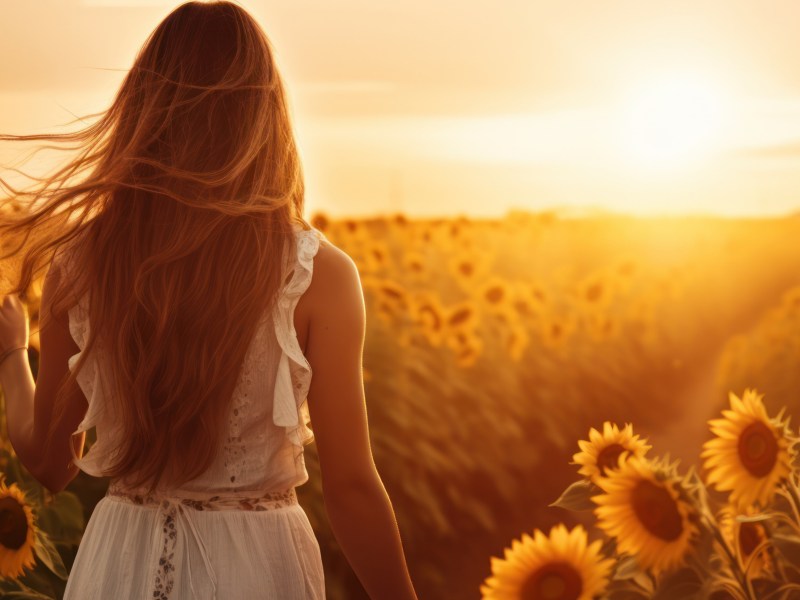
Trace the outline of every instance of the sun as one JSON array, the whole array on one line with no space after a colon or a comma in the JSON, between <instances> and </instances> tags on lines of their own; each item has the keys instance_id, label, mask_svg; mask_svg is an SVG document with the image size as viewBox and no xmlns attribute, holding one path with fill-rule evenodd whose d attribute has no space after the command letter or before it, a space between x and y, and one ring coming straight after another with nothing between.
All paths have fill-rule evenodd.
<instances>
[{"instance_id":1,"label":"sun","mask_svg":"<svg viewBox=\"0 0 800 600\"><path fill-rule=\"evenodd\" d=\"M621 135L625 161L641 168L666 168L685 167L696 163L710 155L720 141L726 110L725 94L718 83L703 75L683 73L674 75L662 76L642 82L631 90L623 104Z\"/></svg>"}]
</instances>

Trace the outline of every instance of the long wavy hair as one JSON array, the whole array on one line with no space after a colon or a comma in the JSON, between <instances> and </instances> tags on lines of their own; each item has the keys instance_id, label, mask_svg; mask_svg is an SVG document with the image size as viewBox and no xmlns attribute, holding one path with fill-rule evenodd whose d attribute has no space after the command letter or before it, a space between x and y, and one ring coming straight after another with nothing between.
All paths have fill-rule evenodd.
<instances>
[{"instance_id":1,"label":"long wavy hair","mask_svg":"<svg viewBox=\"0 0 800 600\"><path fill-rule=\"evenodd\" d=\"M113 387L107 399L113 406L122 435L113 463L103 474L154 490L165 485L178 486L205 472L219 450L223 428L247 349L264 314L271 310L295 253L294 226L310 227L303 218L304 190L303 174L283 85L268 38L256 21L236 3L188 1L173 10L146 39L109 109L78 118L97 118L96 122L74 133L0 136L0 140L72 143L77 156L50 176L31 178L39 183L17 190L1 178L4 198L0 201L0 246L6 259L18 260L16 286L6 293L24 293L64 250L70 265L53 292L53 314L65 315L85 294L88 298L89 338L75 369L61 384L45 448L51 449L55 427L63 416L65 396L98 341L113 351L101 353Z\"/></svg>"}]
</instances>

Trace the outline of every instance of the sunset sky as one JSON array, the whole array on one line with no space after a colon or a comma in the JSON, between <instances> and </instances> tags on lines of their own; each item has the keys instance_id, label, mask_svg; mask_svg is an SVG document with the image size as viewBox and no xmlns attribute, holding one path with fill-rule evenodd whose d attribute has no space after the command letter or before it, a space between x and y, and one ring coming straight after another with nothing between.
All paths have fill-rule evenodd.
<instances>
[{"instance_id":1,"label":"sunset sky","mask_svg":"<svg viewBox=\"0 0 800 600\"><path fill-rule=\"evenodd\" d=\"M446 0L319 0L239 1L259 20L277 51L277 61L287 86L307 180L307 212L322 210L333 216L356 216L399 211L418 216L469 215L498 217L510 209L562 209L579 214L584 208L639 214L703 213L765 216L800 212L800 2L708 0L569 2ZM119 0L40 0L17 3L3 0L0 11L0 132L16 134L55 131L73 116L106 109L145 38L179 2ZM7 162L12 144L0 144L0 158Z\"/></svg>"}]
</instances>

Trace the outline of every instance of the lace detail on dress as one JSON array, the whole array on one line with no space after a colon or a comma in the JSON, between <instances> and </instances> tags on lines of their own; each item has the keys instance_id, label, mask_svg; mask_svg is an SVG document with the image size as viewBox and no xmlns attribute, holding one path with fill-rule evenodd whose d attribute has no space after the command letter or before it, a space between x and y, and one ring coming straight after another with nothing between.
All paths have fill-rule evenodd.
<instances>
[{"instance_id":1,"label":"lace detail on dress","mask_svg":"<svg viewBox=\"0 0 800 600\"><path fill-rule=\"evenodd\" d=\"M297 341L293 320L294 308L300 296L310 284L313 262L322 233L315 229L306 230L295 227L296 258L291 267L291 278L281 288L273 310L272 318L279 345L283 351L280 361L274 395L273 420L277 425L292 427L286 431L294 443L308 443L313 437L311 430L306 427L309 417L300 406L299 395L304 401L310 380L310 370ZM268 344L265 338L269 333L269 314L259 324L252 343L247 352L229 416L228 436L224 445L224 464L230 483L235 484L242 480L242 476L257 458L253 453L253 443L257 446L266 439L266 431L260 430L243 438L243 424L251 421L251 413L254 402L254 370L263 368L267 361ZM290 391L280 384L288 378ZM288 366L290 356L295 362ZM301 359L305 364L295 365Z\"/></svg>"},{"instance_id":2,"label":"lace detail on dress","mask_svg":"<svg viewBox=\"0 0 800 600\"><path fill-rule=\"evenodd\" d=\"M169 512L164 515L164 523L162 528L163 536L163 543L162 550L155 577L155 583L153 597L158 600L168 600L174 586L174 579L173 574L175 567L172 561L174 557L177 538L177 532L175 524L175 510L173 507Z\"/></svg>"},{"instance_id":3,"label":"lace detail on dress","mask_svg":"<svg viewBox=\"0 0 800 600\"><path fill-rule=\"evenodd\" d=\"M266 439L266 432L262 431L248 437L248 444L243 438L243 423L249 420L250 408L253 404L253 397L255 393L254 380L254 370L266 363L266 350L264 340L264 328L265 322L263 319L259 324L252 343L246 355L240 378L234 393L234 397L229 417L228 436L224 445L224 463L230 482L235 483L241 480L241 475L250 465L253 459L251 455L253 439L258 445Z\"/></svg>"},{"instance_id":4,"label":"lace detail on dress","mask_svg":"<svg viewBox=\"0 0 800 600\"><path fill-rule=\"evenodd\" d=\"M264 511L290 506L298 503L296 489L292 487L285 490L270 491L257 496L251 493L247 495L216 495L198 498L169 496L169 500L197 511L222 511L227 510ZM138 493L119 487L112 483L105 495L140 506L157 506L166 507L165 496L156 493L154 494Z\"/></svg>"},{"instance_id":5,"label":"lace detail on dress","mask_svg":"<svg viewBox=\"0 0 800 600\"><path fill-rule=\"evenodd\" d=\"M237 479L241 482L241 473L245 470L248 456L247 447L242 437L242 423L247 413L247 408L253 404L250 396L252 392L252 372L250 350L246 355L240 379L235 390L231 411L229 417L228 436L224 448L224 462L231 483L236 483ZM256 345L258 342L258 334L256 334Z\"/></svg>"}]
</instances>

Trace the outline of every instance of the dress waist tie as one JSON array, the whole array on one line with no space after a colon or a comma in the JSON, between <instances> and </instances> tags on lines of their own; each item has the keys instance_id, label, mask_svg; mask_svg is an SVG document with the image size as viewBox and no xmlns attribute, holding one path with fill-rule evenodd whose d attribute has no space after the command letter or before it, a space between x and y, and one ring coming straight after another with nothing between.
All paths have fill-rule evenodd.
<instances>
[{"instance_id":1,"label":"dress waist tie","mask_svg":"<svg viewBox=\"0 0 800 600\"><path fill-rule=\"evenodd\" d=\"M200 600L217 600L217 578L208 553L208 548L199 531L196 521L197 513L203 511L237 510L252 511L274 510L298 504L295 488L258 494L245 492L231 495L217 495L196 499L159 493L146 495L122 488L112 482L105 497L139 505L156 506L162 518L162 526L154 530L154 544L161 549L154 582L155 589L148 596L148 600L168 598L175 584L173 572L175 568L173 562L179 534L183 536L184 543L182 547L187 564L189 583L193 598ZM190 536L194 539L203 559L205 575L208 583L195 586L195 579L191 566L191 552L187 543Z\"/></svg>"},{"instance_id":2,"label":"dress waist tie","mask_svg":"<svg viewBox=\"0 0 800 600\"><path fill-rule=\"evenodd\" d=\"M217 600L217 578L209 557L207 548L195 522L196 509L187 509L180 498L167 497L163 499L160 508L162 514L166 517L177 518L177 520L182 521L184 526L177 527L178 532L183 532L185 542L190 534L193 536L202 557L210 586L199 586L204 594L199 594L194 587L195 579L191 566L191 552L188 548L188 544L184 543L185 557L187 564L189 583L192 594L192 598L199 599ZM168 528L166 534L170 535Z\"/></svg>"}]
</instances>

